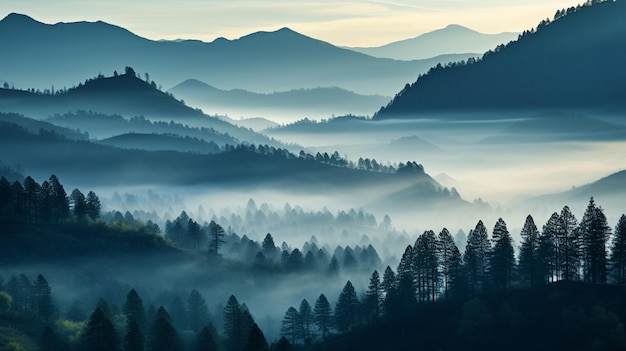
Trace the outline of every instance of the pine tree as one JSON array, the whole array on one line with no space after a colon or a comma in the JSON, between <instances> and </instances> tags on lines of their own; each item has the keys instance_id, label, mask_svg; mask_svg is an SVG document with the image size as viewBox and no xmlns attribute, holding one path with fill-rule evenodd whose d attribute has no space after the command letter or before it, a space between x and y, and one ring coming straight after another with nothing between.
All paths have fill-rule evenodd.
<instances>
[{"instance_id":1,"label":"pine tree","mask_svg":"<svg viewBox=\"0 0 626 351\"><path fill-rule=\"evenodd\" d=\"M102 310L98 307L92 314L82 335L81 349L87 351L114 351L118 350L116 331L112 323L105 315Z\"/></svg>"},{"instance_id":2,"label":"pine tree","mask_svg":"<svg viewBox=\"0 0 626 351\"><path fill-rule=\"evenodd\" d=\"M324 294L321 294L316 301L314 308L314 312L315 322L324 340L328 337L330 333L330 329L332 325L332 310L330 305L327 299Z\"/></svg>"},{"instance_id":3,"label":"pine tree","mask_svg":"<svg viewBox=\"0 0 626 351\"><path fill-rule=\"evenodd\" d=\"M53 328L49 325L47 325L44 330L39 340L39 346L41 351L54 351L61 350L58 338Z\"/></svg>"},{"instance_id":4,"label":"pine tree","mask_svg":"<svg viewBox=\"0 0 626 351\"><path fill-rule=\"evenodd\" d=\"M37 316L46 322L48 322L51 320L54 314L55 310L54 304L52 298L51 289L46 279L40 274L37 278L34 284L34 297L36 306Z\"/></svg>"},{"instance_id":5,"label":"pine tree","mask_svg":"<svg viewBox=\"0 0 626 351\"><path fill-rule=\"evenodd\" d=\"M387 316L393 312L394 305L396 304L397 286L397 278L395 273L388 265L383 274L383 278L381 283L381 287L384 298L383 305L383 314Z\"/></svg>"},{"instance_id":6,"label":"pine tree","mask_svg":"<svg viewBox=\"0 0 626 351\"><path fill-rule=\"evenodd\" d=\"M219 336L218 336L216 331L212 324L209 324L201 329L201 330L198 334L194 350L197 351L216 351L220 350Z\"/></svg>"},{"instance_id":7,"label":"pine tree","mask_svg":"<svg viewBox=\"0 0 626 351\"><path fill-rule=\"evenodd\" d=\"M289 307L285 314L282 321L281 328L281 335L290 338L293 345L295 345L297 340L299 319L298 312L294 307Z\"/></svg>"},{"instance_id":8,"label":"pine tree","mask_svg":"<svg viewBox=\"0 0 626 351\"><path fill-rule=\"evenodd\" d=\"M182 351L184 347L181 339L178 333L172 324L171 318L163 306L160 306L153 321L150 332L149 351Z\"/></svg>"},{"instance_id":9,"label":"pine tree","mask_svg":"<svg viewBox=\"0 0 626 351\"><path fill-rule=\"evenodd\" d=\"M26 221L30 223L33 223L39 220L39 200L41 189L40 185L29 176L24 179L24 205Z\"/></svg>"},{"instance_id":10,"label":"pine tree","mask_svg":"<svg viewBox=\"0 0 626 351\"><path fill-rule=\"evenodd\" d=\"M338 298L335 309L335 324L338 330L343 334L351 330L357 323L357 311L359 303L355 290L351 282L349 280L344 287Z\"/></svg>"},{"instance_id":11,"label":"pine tree","mask_svg":"<svg viewBox=\"0 0 626 351\"><path fill-rule=\"evenodd\" d=\"M270 351L265 337L260 329L255 322L252 326L248 335L246 344L244 350L247 351Z\"/></svg>"},{"instance_id":12,"label":"pine tree","mask_svg":"<svg viewBox=\"0 0 626 351\"><path fill-rule=\"evenodd\" d=\"M489 271L488 262L489 254L491 247L488 237L487 231L482 221L479 221L473 230L469 232L465 253L463 259L464 260L467 272L467 277L470 291L472 294L484 290L486 286L488 271Z\"/></svg>"},{"instance_id":13,"label":"pine tree","mask_svg":"<svg viewBox=\"0 0 626 351\"><path fill-rule=\"evenodd\" d=\"M79 219L83 219L87 214L87 204L86 199L83 193L78 189L74 189L70 195L69 199L71 208L72 208L72 212L75 218Z\"/></svg>"},{"instance_id":14,"label":"pine tree","mask_svg":"<svg viewBox=\"0 0 626 351\"><path fill-rule=\"evenodd\" d=\"M519 278L522 284L528 286L537 286L543 284L544 280L544 277L541 271L540 262L541 258L540 253L540 236L537 228L531 215L528 215L526 219L520 235L522 239L522 243L520 248L518 269L520 277Z\"/></svg>"},{"instance_id":15,"label":"pine tree","mask_svg":"<svg viewBox=\"0 0 626 351\"><path fill-rule=\"evenodd\" d=\"M367 315L369 320L376 320L380 317L381 313L381 307L383 299L383 293L379 273L375 270L372 274L369 281L368 288L365 299L365 303L367 311Z\"/></svg>"},{"instance_id":16,"label":"pine tree","mask_svg":"<svg viewBox=\"0 0 626 351\"><path fill-rule=\"evenodd\" d=\"M144 351L145 347L144 346L145 341L143 331L142 333L141 327L135 316L130 316L130 319L127 318L126 335L124 341L124 351Z\"/></svg>"},{"instance_id":17,"label":"pine tree","mask_svg":"<svg viewBox=\"0 0 626 351\"><path fill-rule=\"evenodd\" d=\"M565 206L562 210L559 219L559 224L556 237L557 244L559 248L559 262L562 262L561 267L560 278L566 280L578 280L579 278L581 250L580 233L575 216L571 212L569 207Z\"/></svg>"},{"instance_id":18,"label":"pine tree","mask_svg":"<svg viewBox=\"0 0 626 351\"><path fill-rule=\"evenodd\" d=\"M209 225L209 232L208 234L210 239L209 250L209 255L215 257L219 257L219 250L221 246L225 243L224 236L225 238L225 232L223 228L218 224L213 221L211 221Z\"/></svg>"},{"instance_id":19,"label":"pine tree","mask_svg":"<svg viewBox=\"0 0 626 351\"><path fill-rule=\"evenodd\" d=\"M540 273L539 273L542 277L543 281L548 281L553 282L559 279L559 273L561 270L561 263L558 259L561 257L559 243L557 239L559 223L559 213L554 212L543 227L539 240L539 249L538 247Z\"/></svg>"},{"instance_id":20,"label":"pine tree","mask_svg":"<svg viewBox=\"0 0 626 351\"><path fill-rule=\"evenodd\" d=\"M101 202L97 196L93 191L89 191L87 195L86 202L86 213L89 218L94 221L100 217L101 206Z\"/></svg>"},{"instance_id":21,"label":"pine tree","mask_svg":"<svg viewBox=\"0 0 626 351\"><path fill-rule=\"evenodd\" d=\"M425 232L417 238L413 248L414 253L413 272L413 276L416 282L417 294L419 301L434 301L439 288L440 282L438 247L437 240L434 232L430 230Z\"/></svg>"},{"instance_id":22,"label":"pine tree","mask_svg":"<svg viewBox=\"0 0 626 351\"><path fill-rule=\"evenodd\" d=\"M70 213L69 204L69 199L62 185L58 179L55 175L51 175L49 179L50 189L50 198L51 220L53 223L57 223L68 218Z\"/></svg>"},{"instance_id":23,"label":"pine tree","mask_svg":"<svg viewBox=\"0 0 626 351\"><path fill-rule=\"evenodd\" d=\"M127 324L134 320L139 326L141 330L145 330L146 317L145 316L145 309L142 300L138 294L135 289L131 289L127 295L125 303L122 307L122 311L126 318Z\"/></svg>"},{"instance_id":24,"label":"pine tree","mask_svg":"<svg viewBox=\"0 0 626 351\"><path fill-rule=\"evenodd\" d=\"M243 319L241 307L234 295L231 295L224 309L224 332L228 346L229 351L239 351L243 348L242 338L243 340L242 325L242 321Z\"/></svg>"},{"instance_id":25,"label":"pine tree","mask_svg":"<svg viewBox=\"0 0 626 351\"><path fill-rule=\"evenodd\" d=\"M607 273L607 243L610 236L610 228L602 209L595 206L593 196L581 221L579 229L581 237L582 246L583 270L583 277L586 282L603 284L606 283Z\"/></svg>"},{"instance_id":26,"label":"pine tree","mask_svg":"<svg viewBox=\"0 0 626 351\"><path fill-rule=\"evenodd\" d=\"M616 284L620 284L621 285L626 284L626 215L622 214L615 228L615 233L611 249L610 264L611 273Z\"/></svg>"},{"instance_id":27,"label":"pine tree","mask_svg":"<svg viewBox=\"0 0 626 351\"><path fill-rule=\"evenodd\" d=\"M460 271L462 259L461 254L451 235L445 227L438 235L437 245L439 259L441 263L441 274L443 283L444 297L447 300L450 290L455 290L455 286L460 276Z\"/></svg>"},{"instance_id":28,"label":"pine tree","mask_svg":"<svg viewBox=\"0 0 626 351\"><path fill-rule=\"evenodd\" d=\"M306 344L310 344L310 343L314 336L313 327L315 321L312 309L310 305L306 299L302 299L298 312L298 328L299 338Z\"/></svg>"},{"instance_id":29,"label":"pine tree","mask_svg":"<svg viewBox=\"0 0 626 351\"><path fill-rule=\"evenodd\" d=\"M197 333L209 322L209 310L205 300L202 296L197 290L193 289L188 298L187 303L188 317L189 321L189 325L192 330Z\"/></svg>"},{"instance_id":30,"label":"pine tree","mask_svg":"<svg viewBox=\"0 0 626 351\"><path fill-rule=\"evenodd\" d=\"M490 256L490 271L491 281L496 289L504 290L508 289L511 285L513 270L515 265L514 250L512 243L512 239L508 230L506 224L500 217L494 227L492 235L493 247Z\"/></svg>"},{"instance_id":31,"label":"pine tree","mask_svg":"<svg viewBox=\"0 0 626 351\"><path fill-rule=\"evenodd\" d=\"M279 340L276 344L273 349L275 351L293 351L294 349L293 345L288 341L288 339L283 336Z\"/></svg>"}]
</instances>

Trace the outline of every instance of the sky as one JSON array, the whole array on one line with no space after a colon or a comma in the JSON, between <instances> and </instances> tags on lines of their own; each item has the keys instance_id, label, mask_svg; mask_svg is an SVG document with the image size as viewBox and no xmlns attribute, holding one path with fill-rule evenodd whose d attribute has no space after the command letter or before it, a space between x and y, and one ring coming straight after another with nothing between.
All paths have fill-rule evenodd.
<instances>
[{"instance_id":1,"label":"sky","mask_svg":"<svg viewBox=\"0 0 626 351\"><path fill-rule=\"evenodd\" d=\"M484 33L519 32L535 26L541 19L552 18L556 10L576 5L582 1L550 0L429 0L349 1L319 0L312 1L288 0L255 1L231 0L222 1L212 0L50 0L0 0L0 16L4 17L11 12L26 14L44 23L50 23L100 20L123 27L143 37L155 40L162 39L196 39L210 42L219 37L234 39L258 31L273 31L285 26L311 37L329 42L335 45L369 47L409 38L452 24L459 24Z\"/></svg>"}]
</instances>

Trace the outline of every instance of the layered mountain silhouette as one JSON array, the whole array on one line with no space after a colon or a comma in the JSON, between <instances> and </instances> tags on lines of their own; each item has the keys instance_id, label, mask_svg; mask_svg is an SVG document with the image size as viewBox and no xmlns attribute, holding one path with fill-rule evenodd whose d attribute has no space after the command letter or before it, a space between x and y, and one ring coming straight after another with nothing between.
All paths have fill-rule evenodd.
<instances>
[{"instance_id":1,"label":"layered mountain silhouette","mask_svg":"<svg viewBox=\"0 0 626 351\"><path fill-rule=\"evenodd\" d=\"M442 61L438 58L407 62L376 58L338 47L303 35L286 28L271 32L257 32L235 40L219 39L209 43L192 40L174 41L152 41L138 36L122 28L102 22L87 22L44 24L24 15L11 14L0 21L0 45L3 55L0 78L20 88L48 88L54 85L58 89L100 72L112 72L120 67L131 66L141 73L148 72L154 80L165 86L173 86L190 77L213 84L223 89L243 89L265 93L305 88L336 86L363 94L393 95L407 81ZM458 60L468 55L442 58L444 60Z\"/></svg>"},{"instance_id":2,"label":"layered mountain silhouette","mask_svg":"<svg viewBox=\"0 0 626 351\"><path fill-rule=\"evenodd\" d=\"M42 93L11 89L0 89L0 110L42 119L54 117L48 121L61 126L89 132L94 137L108 137L133 131L145 133L175 133L179 135L200 138L222 145L226 143L232 144L244 141L280 146L278 142L248 129L235 126L215 116L207 116L197 109L190 108L172 96L157 89L155 85L139 79L131 72L112 77L97 77L66 91ZM181 126L148 123L144 120L128 120L140 116L153 121L173 121L199 128L211 129L214 131L190 130ZM218 134L228 134L223 137Z\"/></svg>"},{"instance_id":3,"label":"layered mountain silhouette","mask_svg":"<svg viewBox=\"0 0 626 351\"><path fill-rule=\"evenodd\" d=\"M389 105L379 111L375 117L380 119L412 116L420 113L453 111L492 110L497 111L515 109L541 110L546 109L600 109L606 111L622 111L626 104L626 71L621 66L626 59L626 1L607 1L570 9L558 13L554 21L542 21L536 31L525 32L520 39L486 54L476 62L437 67L400 91Z\"/></svg>"},{"instance_id":4,"label":"layered mountain silhouette","mask_svg":"<svg viewBox=\"0 0 626 351\"><path fill-rule=\"evenodd\" d=\"M394 42L378 47L346 47L349 49L375 57L396 59L397 60L409 60L424 59L449 54L470 53L481 54L502 44L505 44L512 40L517 39L519 33L507 32L495 34L483 34L463 26L453 24L440 29L412 38Z\"/></svg>"},{"instance_id":5,"label":"layered mountain silhouette","mask_svg":"<svg viewBox=\"0 0 626 351\"><path fill-rule=\"evenodd\" d=\"M227 90L222 90L195 79L189 79L171 88L169 92L182 99L189 104L207 110L212 109L220 111L239 111L254 115L270 115L283 112L290 112L299 114L313 112L327 116L334 114L339 115L350 113L361 114L368 114L386 104L391 98L378 95L361 95L336 87L300 89L264 94L255 93L241 89Z\"/></svg>"}]
</instances>

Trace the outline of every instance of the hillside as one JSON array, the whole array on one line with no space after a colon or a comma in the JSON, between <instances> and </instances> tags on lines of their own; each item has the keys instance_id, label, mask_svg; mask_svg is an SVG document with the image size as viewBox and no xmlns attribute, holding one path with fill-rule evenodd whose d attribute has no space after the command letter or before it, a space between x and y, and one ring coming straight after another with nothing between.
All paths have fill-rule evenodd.
<instances>
[{"instance_id":1,"label":"hillside","mask_svg":"<svg viewBox=\"0 0 626 351\"><path fill-rule=\"evenodd\" d=\"M239 89L229 90L221 90L195 79L189 79L171 88L169 92L182 99L192 106L199 107L205 110L225 111L230 115L237 115L237 112L255 116L263 115L271 116L277 113L291 112L296 115L303 115L311 117L310 113L316 113L327 117L333 114L340 115L349 113L360 114L368 114L386 104L391 98L378 95L361 95L336 87L300 89L265 94L261 94Z\"/></svg>"},{"instance_id":2,"label":"hillside","mask_svg":"<svg viewBox=\"0 0 626 351\"><path fill-rule=\"evenodd\" d=\"M24 15L11 14L0 21L0 45L3 49L3 63L0 69L0 77L19 88L44 88L69 86L80 79L101 72L111 72L120 67L131 66L141 73L148 72L154 80L165 86L173 86L190 77L211 83L223 89L239 89L267 93L294 89L336 86L363 94L376 94L392 96L406 81L440 62L438 58L406 62L372 57L323 42L284 28L271 32L257 32L232 40L220 38L210 43L191 40L173 41L152 41L135 35L125 29L102 22L88 22L45 24ZM466 55L447 58L452 61L466 58Z\"/></svg>"},{"instance_id":3,"label":"hillside","mask_svg":"<svg viewBox=\"0 0 626 351\"><path fill-rule=\"evenodd\" d=\"M103 137L108 137L133 131L149 133L176 133L168 128L158 128L157 125L147 126L144 122L141 130L132 129L128 130L128 119L140 116L153 121L172 121L195 127L213 129L214 134L228 134L221 137L217 135L215 142L219 144L234 143L232 138L253 143L261 143L276 146L282 146L279 142L245 128L238 127L216 117L204 115L202 111L190 108L180 101L156 88L155 84L149 84L131 73L110 77L99 76L93 79L88 79L85 83L66 91L58 91L53 94L11 89L0 89L0 110L8 112L18 113L42 119L53 117L47 120L54 124L73 129L79 128L93 136L101 136L106 129L111 133ZM205 136L182 134L178 135L198 137L211 141ZM66 114L72 111L73 117Z\"/></svg>"},{"instance_id":4,"label":"hillside","mask_svg":"<svg viewBox=\"0 0 626 351\"><path fill-rule=\"evenodd\" d=\"M490 110L494 111L518 109L534 110L551 109L624 111L626 90L622 82L626 80L626 71L619 66L626 58L626 23L623 19L626 14L626 1L608 1L569 10L556 16L554 21L541 23L536 31L526 32L519 40L485 54L482 59L475 62L436 68L399 92L389 105L379 111L374 118L380 119L409 117L413 115L431 112L465 112L475 110Z\"/></svg>"},{"instance_id":5,"label":"hillside","mask_svg":"<svg viewBox=\"0 0 626 351\"><path fill-rule=\"evenodd\" d=\"M112 146L127 149L136 149L150 151L171 151L206 154L212 154L222 152L217 144L213 142L208 142L202 139L187 137L183 137L171 134L151 134L129 133L116 136L99 141L100 144Z\"/></svg>"},{"instance_id":6,"label":"hillside","mask_svg":"<svg viewBox=\"0 0 626 351\"><path fill-rule=\"evenodd\" d=\"M347 47L349 49L372 56L382 58L389 58L399 60L408 60L425 59L448 54L471 53L476 56L496 47L499 45L508 43L509 41L517 39L518 33L512 33L508 32L495 34L484 34L462 26L453 24L440 29L417 36L417 37L394 42L378 47Z\"/></svg>"}]
</instances>

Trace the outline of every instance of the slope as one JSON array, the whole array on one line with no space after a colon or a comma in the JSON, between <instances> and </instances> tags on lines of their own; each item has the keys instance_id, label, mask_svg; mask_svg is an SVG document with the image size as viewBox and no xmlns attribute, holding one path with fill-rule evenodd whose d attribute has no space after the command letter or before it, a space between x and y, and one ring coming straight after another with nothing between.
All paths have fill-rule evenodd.
<instances>
[{"instance_id":1,"label":"slope","mask_svg":"<svg viewBox=\"0 0 626 351\"><path fill-rule=\"evenodd\" d=\"M93 75L97 72L109 72L128 65L136 68L140 72L149 72L155 80L166 86L172 86L190 77L206 81L225 89L243 89L260 92L269 92L323 86L337 86L363 94L391 95L400 88L409 77L414 77L436 64L440 59L407 62L376 58L338 47L303 35L286 28L271 32L258 32L233 40L220 38L210 43L190 40L182 41L152 41L137 36L122 28L102 22L88 22L44 24L24 15L10 14L0 22L0 45L3 49L3 64L0 68L0 77L19 87L44 89L53 86L59 87L68 86L84 77Z\"/></svg>"},{"instance_id":2,"label":"slope","mask_svg":"<svg viewBox=\"0 0 626 351\"><path fill-rule=\"evenodd\" d=\"M400 60L410 60L430 58L446 54L473 53L481 53L494 48L501 44L517 39L518 33L512 33L508 32L495 34L484 34L459 25L451 24L444 28L438 29L412 38L394 42L378 47L348 47L352 50L376 57Z\"/></svg>"},{"instance_id":3,"label":"slope","mask_svg":"<svg viewBox=\"0 0 626 351\"><path fill-rule=\"evenodd\" d=\"M375 117L380 119L402 117L429 112L454 112L474 110L544 109L548 108L581 109L624 110L626 91L622 82L626 80L626 71L620 67L626 58L626 22L622 21L626 13L626 1L607 1L570 9L556 15L554 22L542 21L536 31L527 32L517 41L487 53L477 62L436 67L397 94L390 104L379 111Z\"/></svg>"}]
</instances>

